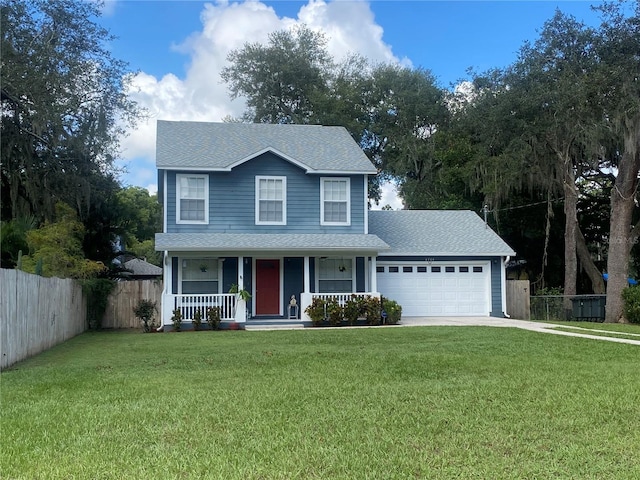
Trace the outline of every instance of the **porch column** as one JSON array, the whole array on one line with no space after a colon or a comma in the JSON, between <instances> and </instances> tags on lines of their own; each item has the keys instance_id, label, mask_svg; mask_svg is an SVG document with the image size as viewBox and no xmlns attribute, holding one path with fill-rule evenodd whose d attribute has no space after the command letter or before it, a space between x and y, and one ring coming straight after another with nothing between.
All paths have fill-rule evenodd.
<instances>
[{"instance_id":1,"label":"porch column","mask_svg":"<svg viewBox=\"0 0 640 480\"><path fill-rule=\"evenodd\" d=\"M244 289L243 275L244 269L244 257L242 256L238 256L238 290L240 290Z\"/></svg>"},{"instance_id":2,"label":"porch column","mask_svg":"<svg viewBox=\"0 0 640 480\"><path fill-rule=\"evenodd\" d=\"M247 312L246 301L241 298L238 293L236 296L236 305L234 319L235 323L245 323L247 319ZM238 256L238 292L244 289L243 273L244 271L244 256Z\"/></svg>"},{"instance_id":3,"label":"porch column","mask_svg":"<svg viewBox=\"0 0 640 480\"><path fill-rule=\"evenodd\" d=\"M312 303L312 297L310 291L310 265L309 256L304 256L304 263L303 285L304 289L301 294L300 303L300 317L303 321L310 322L311 320L306 311L307 307Z\"/></svg>"},{"instance_id":4,"label":"porch column","mask_svg":"<svg viewBox=\"0 0 640 480\"><path fill-rule=\"evenodd\" d=\"M172 268L172 259L168 251L164 251L163 256L163 287L160 312L160 322L161 326L170 325L171 323L172 310L174 305L174 298L172 294L172 281L173 277Z\"/></svg>"},{"instance_id":5,"label":"porch column","mask_svg":"<svg viewBox=\"0 0 640 480\"><path fill-rule=\"evenodd\" d=\"M310 267L309 256L304 256L304 287L303 291L307 293L311 292L310 291Z\"/></svg>"},{"instance_id":6,"label":"porch column","mask_svg":"<svg viewBox=\"0 0 640 480\"><path fill-rule=\"evenodd\" d=\"M370 268L371 288L371 292L377 292L377 261L375 256L371 256Z\"/></svg>"}]
</instances>

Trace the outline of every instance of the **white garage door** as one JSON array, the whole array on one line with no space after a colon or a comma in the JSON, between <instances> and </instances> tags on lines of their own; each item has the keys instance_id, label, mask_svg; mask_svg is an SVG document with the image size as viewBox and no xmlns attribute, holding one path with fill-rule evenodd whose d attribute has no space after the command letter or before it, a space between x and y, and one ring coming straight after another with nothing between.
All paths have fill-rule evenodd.
<instances>
[{"instance_id":1,"label":"white garage door","mask_svg":"<svg viewBox=\"0 0 640 480\"><path fill-rule=\"evenodd\" d=\"M488 316L490 312L490 264L445 264L431 265L404 263L385 263L379 262L377 266L377 286L382 295L399 303L402 307L402 316Z\"/></svg>"}]
</instances>

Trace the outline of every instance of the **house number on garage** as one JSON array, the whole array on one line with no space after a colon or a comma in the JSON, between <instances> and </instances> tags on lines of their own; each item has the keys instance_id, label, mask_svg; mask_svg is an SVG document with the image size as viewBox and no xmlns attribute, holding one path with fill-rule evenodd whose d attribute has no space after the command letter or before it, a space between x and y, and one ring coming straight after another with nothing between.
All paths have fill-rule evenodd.
<instances>
[{"instance_id":1,"label":"house number on garage","mask_svg":"<svg viewBox=\"0 0 640 480\"><path fill-rule=\"evenodd\" d=\"M427 263L431 264L435 259L431 257L426 257L425 260Z\"/></svg>"}]
</instances>

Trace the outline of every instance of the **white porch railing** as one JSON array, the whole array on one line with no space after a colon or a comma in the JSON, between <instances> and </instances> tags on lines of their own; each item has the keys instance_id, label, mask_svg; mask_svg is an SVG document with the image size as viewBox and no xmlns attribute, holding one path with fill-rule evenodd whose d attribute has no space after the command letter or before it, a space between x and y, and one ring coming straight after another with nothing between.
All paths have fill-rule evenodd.
<instances>
[{"instance_id":1,"label":"white porch railing","mask_svg":"<svg viewBox=\"0 0 640 480\"><path fill-rule=\"evenodd\" d=\"M342 308L352 296L367 297L380 298L380 292L358 292L356 293L311 293L311 300L318 298L324 300L335 299Z\"/></svg>"},{"instance_id":2,"label":"white porch railing","mask_svg":"<svg viewBox=\"0 0 640 480\"><path fill-rule=\"evenodd\" d=\"M202 312L202 321L206 323L206 312L209 307L220 307L220 316L222 321L233 321L235 317L237 303L235 294L215 294L211 295L191 294L187 294L177 295L172 294L163 296L164 308L164 324L170 324L173 310L178 309L182 312L183 321L191 322L197 309Z\"/></svg>"}]
</instances>

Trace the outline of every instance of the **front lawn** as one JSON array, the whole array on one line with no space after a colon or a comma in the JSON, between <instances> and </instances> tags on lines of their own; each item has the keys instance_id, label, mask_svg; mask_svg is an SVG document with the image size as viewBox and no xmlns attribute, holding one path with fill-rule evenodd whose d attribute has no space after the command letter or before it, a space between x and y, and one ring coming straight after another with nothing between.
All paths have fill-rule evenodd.
<instances>
[{"instance_id":1,"label":"front lawn","mask_svg":"<svg viewBox=\"0 0 640 480\"><path fill-rule=\"evenodd\" d=\"M238 331L161 334L87 333L1 374L1 478L32 479L204 478L234 479L581 478L640 478L640 381L637 346L502 328L411 327L344 330L249 332Z\"/></svg>"}]
</instances>

